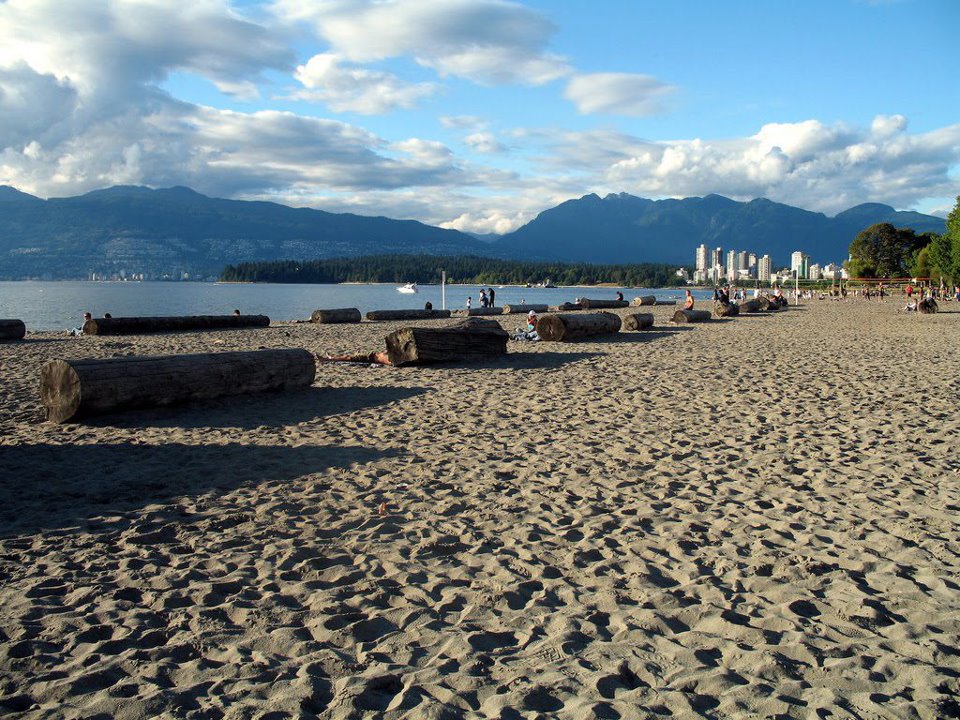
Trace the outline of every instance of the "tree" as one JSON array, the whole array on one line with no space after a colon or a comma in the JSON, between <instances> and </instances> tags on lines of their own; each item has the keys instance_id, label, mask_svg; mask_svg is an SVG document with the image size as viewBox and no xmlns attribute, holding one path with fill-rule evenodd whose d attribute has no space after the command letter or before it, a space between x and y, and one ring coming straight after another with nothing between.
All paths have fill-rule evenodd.
<instances>
[{"instance_id":1,"label":"tree","mask_svg":"<svg viewBox=\"0 0 960 720\"><path fill-rule=\"evenodd\" d=\"M849 247L850 259L848 263L848 269L852 277L904 277L909 273L914 262L916 253L930 241L928 236L919 236L910 228L899 229L888 223L880 223L871 226L859 233Z\"/></svg>"}]
</instances>

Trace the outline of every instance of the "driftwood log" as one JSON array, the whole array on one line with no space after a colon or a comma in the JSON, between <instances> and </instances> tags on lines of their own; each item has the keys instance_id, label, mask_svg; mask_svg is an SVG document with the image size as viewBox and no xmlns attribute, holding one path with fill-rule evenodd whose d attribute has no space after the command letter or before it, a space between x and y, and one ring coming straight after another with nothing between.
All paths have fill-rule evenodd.
<instances>
[{"instance_id":1,"label":"driftwood log","mask_svg":"<svg viewBox=\"0 0 960 720\"><path fill-rule=\"evenodd\" d=\"M548 311L551 312L563 312L581 310L582 306L578 303L565 302L558 305L553 306L549 306Z\"/></svg>"},{"instance_id":2,"label":"driftwood log","mask_svg":"<svg viewBox=\"0 0 960 720\"><path fill-rule=\"evenodd\" d=\"M711 319L711 315L710 311L692 309L694 310L677 310L672 317L672 322L678 324L706 322Z\"/></svg>"},{"instance_id":3,"label":"driftwood log","mask_svg":"<svg viewBox=\"0 0 960 720\"><path fill-rule=\"evenodd\" d=\"M506 354L508 334L497 321L480 318L469 318L444 328L401 328L385 337L387 357L393 366L417 365L444 362L486 360L492 357Z\"/></svg>"},{"instance_id":4,"label":"driftwood log","mask_svg":"<svg viewBox=\"0 0 960 720\"><path fill-rule=\"evenodd\" d=\"M24 338L26 332L26 328L24 322L18 319L0 319L0 340L19 340Z\"/></svg>"},{"instance_id":5,"label":"driftwood log","mask_svg":"<svg viewBox=\"0 0 960 720\"><path fill-rule=\"evenodd\" d=\"M917 309L919 313L928 314L937 313L939 309L936 300L932 298L926 298L918 301Z\"/></svg>"},{"instance_id":6,"label":"driftwood log","mask_svg":"<svg viewBox=\"0 0 960 720\"><path fill-rule=\"evenodd\" d=\"M450 310L443 310L407 309L405 310L380 310L370 311L366 313L367 320L374 321L387 321L420 319L439 319L448 318L452 315Z\"/></svg>"},{"instance_id":7,"label":"driftwood log","mask_svg":"<svg viewBox=\"0 0 960 720\"><path fill-rule=\"evenodd\" d=\"M362 317L358 308L341 308L339 309L319 309L312 312L311 317L311 323L326 324L357 323L361 322Z\"/></svg>"},{"instance_id":8,"label":"driftwood log","mask_svg":"<svg viewBox=\"0 0 960 720\"><path fill-rule=\"evenodd\" d=\"M654 324L654 315L651 313L632 313L624 316L622 322L622 329L628 331L637 331L651 328Z\"/></svg>"},{"instance_id":9,"label":"driftwood log","mask_svg":"<svg viewBox=\"0 0 960 720\"><path fill-rule=\"evenodd\" d=\"M86 416L128 409L169 405L193 400L310 386L314 380L316 368L313 354L302 348L167 356L72 360L53 360L45 364L40 370L40 394L49 420L56 422L75 420Z\"/></svg>"},{"instance_id":10,"label":"driftwood log","mask_svg":"<svg viewBox=\"0 0 960 720\"><path fill-rule=\"evenodd\" d=\"M570 315L547 315L540 318L537 325L537 332L541 340L563 342L570 341L592 336L615 333L619 331L621 326L621 320L618 315L606 312Z\"/></svg>"},{"instance_id":11,"label":"driftwood log","mask_svg":"<svg viewBox=\"0 0 960 720\"><path fill-rule=\"evenodd\" d=\"M595 299L583 298L579 301L583 309L611 309L628 307L630 303L625 300L607 299Z\"/></svg>"},{"instance_id":12,"label":"driftwood log","mask_svg":"<svg viewBox=\"0 0 960 720\"><path fill-rule=\"evenodd\" d=\"M634 306L652 306L656 304L656 297L652 295L647 296L643 296L635 297L632 302Z\"/></svg>"},{"instance_id":13,"label":"driftwood log","mask_svg":"<svg viewBox=\"0 0 960 720\"><path fill-rule=\"evenodd\" d=\"M503 314L503 307L471 307L473 308L453 311L453 315L460 317L493 316Z\"/></svg>"},{"instance_id":14,"label":"driftwood log","mask_svg":"<svg viewBox=\"0 0 960 720\"><path fill-rule=\"evenodd\" d=\"M219 316L206 315L202 316L167 316L98 318L87 320L83 326L83 334L88 335L129 335L185 331L232 329L250 327L267 327L270 323L269 317L262 315L231 315Z\"/></svg>"},{"instance_id":15,"label":"driftwood log","mask_svg":"<svg viewBox=\"0 0 960 720\"><path fill-rule=\"evenodd\" d=\"M740 315L740 309L737 304L730 302L727 303L715 302L714 313L716 317L734 317Z\"/></svg>"},{"instance_id":16,"label":"driftwood log","mask_svg":"<svg viewBox=\"0 0 960 720\"><path fill-rule=\"evenodd\" d=\"M761 301L758 297L754 299L744 300L739 305L739 313L754 313L761 312L762 308L761 305Z\"/></svg>"},{"instance_id":17,"label":"driftwood log","mask_svg":"<svg viewBox=\"0 0 960 720\"><path fill-rule=\"evenodd\" d=\"M512 305L508 304L503 306L503 314L525 314L532 310L537 313L548 312L548 305L544 304L516 304Z\"/></svg>"}]
</instances>

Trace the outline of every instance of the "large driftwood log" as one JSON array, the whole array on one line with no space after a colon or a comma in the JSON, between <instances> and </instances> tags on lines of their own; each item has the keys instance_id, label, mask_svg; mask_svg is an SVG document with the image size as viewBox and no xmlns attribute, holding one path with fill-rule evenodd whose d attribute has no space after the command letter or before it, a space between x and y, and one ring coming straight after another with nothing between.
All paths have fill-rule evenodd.
<instances>
[{"instance_id":1,"label":"large driftwood log","mask_svg":"<svg viewBox=\"0 0 960 720\"><path fill-rule=\"evenodd\" d=\"M499 315L503 314L503 307L487 307L474 307L467 309L454 310L452 314L458 317L466 317L489 316Z\"/></svg>"},{"instance_id":2,"label":"large driftwood log","mask_svg":"<svg viewBox=\"0 0 960 720\"><path fill-rule=\"evenodd\" d=\"M578 303L565 302L558 305L553 306L549 306L548 311L551 312L563 312L581 310L582 306Z\"/></svg>"},{"instance_id":3,"label":"large driftwood log","mask_svg":"<svg viewBox=\"0 0 960 720\"><path fill-rule=\"evenodd\" d=\"M167 356L74 360L53 360L45 364L40 371L40 395L50 421L61 422L127 409L159 406L230 395L305 387L313 383L316 368L313 354L302 348Z\"/></svg>"},{"instance_id":4,"label":"large driftwood log","mask_svg":"<svg viewBox=\"0 0 960 720\"><path fill-rule=\"evenodd\" d=\"M656 304L656 297L652 295L647 296L639 296L634 298L632 302L634 306L652 306Z\"/></svg>"},{"instance_id":5,"label":"large driftwood log","mask_svg":"<svg viewBox=\"0 0 960 720\"><path fill-rule=\"evenodd\" d=\"M730 302L727 303L715 302L714 313L717 317L734 317L739 315L740 309L737 304Z\"/></svg>"},{"instance_id":6,"label":"large driftwood log","mask_svg":"<svg viewBox=\"0 0 960 720\"><path fill-rule=\"evenodd\" d=\"M739 313L754 313L761 312L762 308L760 298L745 300L739 304Z\"/></svg>"},{"instance_id":7,"label":"large driftwood log","mask_svg":"<svg viewBox=\"0 0 960 720\"><path fill-rule=\"evenodd\" d=\"M537 313L548 312L548 305L544 304L509 304L504 306L503 307L503 314L526 314L532 310Z\"/></svg>"},{"instance_id":8,"label":"large driftwood log","mask_svg":"<svg viewBox=\"0 0 960 720\"><path fill-rule=\"evenodd\" d=\"M926 298L919 301L917 307L919 313L928 314L937 313L939 308L935 299L931 298Z\"/></svg>"},{"instance_id":9,"label":"large driftwood log","mask_svg":"<svg viewBox=\"0 0 960 720\"><path fill-rule=\"evenodd\" d=\"M18 319L0 319L0 340L16 340L23 339L26 332L26 328L24 322Z\"/></svg>"},{"instance_id":10,"label":"large driftwood log","mask_svg":"<svg viewBox=\"0 0 960 720\"><path fill-rule=\"evenodd\" d=\"M680 324L706 322L711 319L711 315L710 311L692 309L694 310L678 310L673 314L672 323Z\"/></svg>"},{"instance_id":11,"label":"large driftwood log","mask_svg":"<svg viewBox=\"0 0 960 720\"><path fill-rule=\"evenodd\" d=\"M201 330L232 329L250 327L267 327L270 323L269 317L262 315L235 315L215 316L205 315L203 316L166 316L99 318L88 320L83 324L83 334L88 335L126 335Z\"/></svg>"},{"instance_id":12,"label":"large driftwood log","mask_svg":"<svg viewBox=\"0 0 960 720\"><path fill-rule=\"evenodd\" d=\"M450 310L445 310L433 309L429 310L421 309L408 309L404 310L380 310L370 311L366 313L367 320L374 321L387 321L421 319L439 319L448 318L452 315Z\"/></svg>"},{"instance_id":13,"label":"large driftwood log","mask_svg":"<svg viewBox=\"0 0 960 720\"><path fill-rule=\"evenodd\" d=\"M428 364L441 362L486 360L492 357L506 354L508 334L497 321L480 318L469 318L444 328L402 328L386 336L385 340L387 356L391 364L395 366Z\"/></svg>"},{"instance_id":14,"label":"large driftwood log","mask_svg":"<svg viewBox=\"0 0 960 720\"><path fill-rule=\"evenodd\" d=\"M339 309L316 309L311 315L311 322L321 324L360 323L362 318L360 311L356 308L341 308Z\"/></svg>"},{"instance_id":15,"label":"large driftwood log","mask_svg":"<svg viewBox=\"0 0 960 720\"><path fill-rule=\"evenodd\" d=\"M624 316L622 322L622 329L628 331L637 331L651 328L654 324L654 315L651 313L632 313Z\"/></svg>"},{"instance_id":16,"label":"large driftwood log","mask_svg":"<svg viewBox=\"0 0 960 720\"><path fill-rule=\"evenodd\" d=\"M583 298L579 301L583 309L611 309L628 307L630 303L625 300L607 299L595 299Z\"/></svg>"},{"instance_id":17,"label":"large driftwood log","mask_svg":"<svg viewBox=\"0 0 960 720\"><path fill-rule=\"evenodd\" d=\"M621 326L621 320L618 315L606 312L570 315L547 315L540 318L537 327L537 332L541 340L564 342L592 336L615 333L619 331Z\"/></svg>"}]
</instances>

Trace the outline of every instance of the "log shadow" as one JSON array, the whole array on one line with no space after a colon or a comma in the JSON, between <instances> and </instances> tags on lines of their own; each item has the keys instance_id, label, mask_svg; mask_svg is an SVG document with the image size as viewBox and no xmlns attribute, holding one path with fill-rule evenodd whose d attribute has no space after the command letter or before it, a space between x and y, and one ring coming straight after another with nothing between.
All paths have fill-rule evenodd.
<instances>
[{"instance_id":1,"label":"log shadow","mask_svg":"<svg viewBox=\"0 0 960 720\"><path fill-rule=\"evenodd\" d=\"M565 365L596 357L602 354L598 352L555 352L551 351L539 352L520 349L508 350L507 355L493 356L488 360L476 361L450 362L428 366L431 368L470 369L555 369ZM522 343L511 343L507 348L522 348ZM403 368L407 370L416 368Z\"/></svg>"},{"instance_id":2,"label":"log shadow","mask_svg":"<svg viewBox=\"0 0 960 720\"><path fill-rule=\"evenodd\" d=\"M403 450L334 446L262 446L233 443L222 445L189 445L178 443L159 445L117 444L21 445L4 448L0 465L5 480L0 484L0 537L9 537L31 531L70 528L84 524L92 517L135 512L149 505L214 492L228 492L244 486L270 482L296 482L307 475L335 467L346 468L406 454Z\"/></svg>"},{"instance_id":3,"label":"log shadow","mask_svg":"<svg viewBox=\"0 0 960 720\"><path fill-rule=\"evenodd\" d=\"M162 408L122 411L113 416L95 417L83 420L84 424L99 427L133 428L140 427L160 427L193 429L209 427L251 429L263 426L279 427L320 420L327 417L406 400L428 392L430 388L416 387L383 386L379 387L311 387L300 390L228 397L189 403Z\"/></svg>"}]
</instances>

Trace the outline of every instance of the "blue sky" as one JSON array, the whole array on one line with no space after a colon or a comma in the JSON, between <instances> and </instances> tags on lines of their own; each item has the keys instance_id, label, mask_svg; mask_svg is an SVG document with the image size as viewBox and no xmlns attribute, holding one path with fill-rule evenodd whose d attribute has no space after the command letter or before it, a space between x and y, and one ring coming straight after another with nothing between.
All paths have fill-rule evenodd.
<instances>
[{"instance_id":1,"label":"blue sky","mask_svg":"<svg viewBox=\"0 0 960 720\"><path fill-rule=\"evenodd\" d=\"M742 201L761 196L831 214L868 200L945 215L960 192L960 99L949 53L960 22L960 3L953 0L708 2L440 0L275 0L271 2L194 0L188 5L157 0L8 0L0 5L0 182L43 196L65 196L115 184L187 185L209 195L269 200L330 210L408 218L474 232L508 232L565 199L591 193L627 192L653 199L719 193Z\"/></svg>"}]
</instances>

